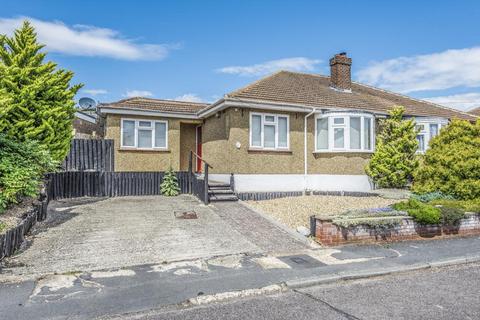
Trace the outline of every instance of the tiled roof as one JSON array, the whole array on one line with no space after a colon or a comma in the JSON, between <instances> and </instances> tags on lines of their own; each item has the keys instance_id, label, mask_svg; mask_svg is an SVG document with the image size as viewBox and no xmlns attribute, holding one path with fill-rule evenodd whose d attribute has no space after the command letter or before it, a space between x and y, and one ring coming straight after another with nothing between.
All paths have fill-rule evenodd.
<instances>
[{"instance_id":1,"label":"tiled roof","mask_svg":"<svg viewBox=\"0 0 480 320\"><path fill-rule=\"evenodd\" d=\"M480 107L478 107L469 111L467 112L469 113L480 117Z\"/></svg>"},{"instance_id":2,"label":"tiled roof","mask_svg":"<svg viewBox=\"0 0 480 320\"><path fill-rule=\"evenodd\" d=\"M267 102L287 103L316 107L346 109L358 109L387 114L392 107L400 105L405 107L407 116L425 116L476 120L470 114L429 102L416 99L358 83L352 82L352 92L344 92L332 89L330 85L330 78L326 76L298 73L286 71L281 71L259 80L243 88L226 95L226 98L236 98L256 100Z\"/></svg>"},{"instance_id":3,"label":"tiled roof","mask_svg":"<svg viewBox=\"0 0 480 320\"><path fill-rule=\"evenodd\" d=\"M202 109L206 108L209 104L170 100L154 99L150 98L138 97L133 97L110 103L102 103L100 107L122 108L147 110L165 112L169 112L191 114L195 114Z\"/></svg>"}]
</instances>

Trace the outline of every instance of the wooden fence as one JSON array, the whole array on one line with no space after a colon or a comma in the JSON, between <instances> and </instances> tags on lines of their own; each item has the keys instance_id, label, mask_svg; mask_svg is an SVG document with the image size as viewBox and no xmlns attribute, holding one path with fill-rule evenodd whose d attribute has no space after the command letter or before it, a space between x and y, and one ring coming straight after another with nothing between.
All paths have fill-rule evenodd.
<instances>
[{"instance_id":1,"label":"wooden fence","mask_svg":"<svg viewBox=\"0 0 480 320\"><path fill-rule=\"evenodd\" d=\"M72 139L70 151L63 163L63 169L66 171L114 171L114 140L102 139L103 140L89 139Z\"/></svg>"},{"instance_id":2,"label":"wooden fence","mask_svg":"<svg viewBox=\"0 0 480 320\"><path fill-rule=\"evenodd\" d=\"M52 181L52 199L71 198L88 196L89 197L104 197L127 196L154 195L161 195L160 186L166 173L162 172L104 172L99 171L95 172L60 172L49 175ZM176 174L180 189L180 193L190 193L189 172L177 172Z\"/></svg>"}]
</instances>

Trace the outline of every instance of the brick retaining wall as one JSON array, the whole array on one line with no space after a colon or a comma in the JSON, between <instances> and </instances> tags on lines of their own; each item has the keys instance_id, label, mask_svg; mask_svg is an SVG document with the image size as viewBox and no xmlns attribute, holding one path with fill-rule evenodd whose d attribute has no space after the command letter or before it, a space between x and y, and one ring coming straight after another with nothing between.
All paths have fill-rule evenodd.
<instances>
[{"instance_id":1,"label":"brick retaining wall","mask_svg":"<svg viewBox=\"0 0 480 320\"><path fill-rule=\"evenodd\" d=\"M377 229L364 226L360 226L349 228L340 227L332 223L332 218L328 217L315 217L315 236L323 245L332 246L353 243L368 243L382 241L392 241L413 240L454 235L480 235L480 213L467 213L466 218L462 219L459 226L421 225L413 221L412 217L405 217L400 224L390 228L382 229Z\"/></svg>"}]
</instances>

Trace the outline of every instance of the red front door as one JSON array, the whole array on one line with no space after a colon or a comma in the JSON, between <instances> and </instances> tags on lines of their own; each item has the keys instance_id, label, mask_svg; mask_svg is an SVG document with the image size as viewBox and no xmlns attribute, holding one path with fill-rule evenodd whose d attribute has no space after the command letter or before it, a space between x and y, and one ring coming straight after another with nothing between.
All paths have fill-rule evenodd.
<instances>
[{"instance_id":1,"label":"red front door","mask_svg":"<svg viewBox=\"0 0 480 320\"><path fill-rule=\"evenodd\" d=\"M198 156L199 157L202 157L202 128L201 126L197 126L196 129L196 152ZM201 162L200 158L197 158L196 162L196 166L197 172L202 172L202 160Z\"/></svg>"}]
</instances>

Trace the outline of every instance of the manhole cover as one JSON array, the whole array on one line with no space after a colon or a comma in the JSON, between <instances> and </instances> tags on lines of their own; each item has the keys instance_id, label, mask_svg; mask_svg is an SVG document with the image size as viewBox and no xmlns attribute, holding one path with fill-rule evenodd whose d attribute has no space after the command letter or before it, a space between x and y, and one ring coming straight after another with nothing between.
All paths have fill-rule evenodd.
<instances>
[{"instance_id":1,"label":"manhole cover","mask_svg":"<svg viewBox=\"0 0 480 320\"><path fill-rule=\"evenodd\" d=\"M295 255L291 256L287 256L279 257L279 259L287 264L293 268L313 268L318 267L325 266L325 264L313 258L308 255Z\"/></svg>"},{"instance_id":2,"label":"manhole cover","mask_svg":"<svg viewBox=\"0 0 480 320\"><path fill-rule=\"evenodd\" d=\"M191 211L186 211L184 212L174 212L175 217L178 219L197 219L198 217L196 213L197 212Z\"/></svg>"},{"instance_id":3,"label":"manhole cover","mask_svg":"<svg viewBox=\"0 0 480 320\"><path fill-rule=\"evenodd\" d=\"M289 259L295 263L300 264L305 264L309 263L308 261L300 257L292 257Z\"/></svg>"}]
</instances>

